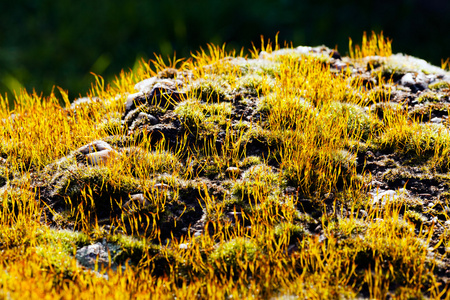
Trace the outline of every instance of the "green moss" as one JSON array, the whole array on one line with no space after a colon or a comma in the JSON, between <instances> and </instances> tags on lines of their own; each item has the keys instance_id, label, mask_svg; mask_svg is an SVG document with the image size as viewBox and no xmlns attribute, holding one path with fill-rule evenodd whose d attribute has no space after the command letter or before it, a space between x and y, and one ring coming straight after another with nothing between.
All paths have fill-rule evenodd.
<instances>
[{"instance_id":1,"label":"green moss","mask_svg":"<svg viewBox=\"0 0 450 300\"><path fill-rule=\"evenodd\" d=\"M383 180L389 183L400 182L404 179L406 183L406 180L410 179L415 178L415 175L411 173L408 169L409 168L401 167L397 167L399 168L390 169L385 172L382 176Z\"/></svg>"},{"instance_id":2,"label":"green moss","mask_svg":"<svg viewBox=\"0 0 450 300\"><path fill-rule=\"evenodd\" d=\"M249 168L249 167L262 164L261 158L258 156L249 156L247 157L246 157L239 162L239 168Z\"/></svg>"},{"instance_id":3,"label":"green moss","mask_svg":"<svg viewBox=\"0 0 450 300\"><path fill-rule=\"evenodd\" d=\"M40 262L40 271L46 270L47 271L51 271L53 275L52 279L55 286L62 283L59 281L68 280L74 280L73 275L79 272L77 264L74 262L75 258L71 255L74 253L66 253L65 251L61 251L61 248L56 245L49 246L44 244L35 247L36 254L41 257Z\"/></svg>"},{"instance_id":4,"label":"green moss","mask_svg":"<svg viewBox=\"0 0 450 300\"><path fill-rule=\"evenodd\" d=\"M264 129L257 125L255 125L244 133L242 137L243 144L247 144L256 145L259 151L266 151L270 149L273 150L280 146L285 138L289 133L289 131L277 131Z\"/></svg>"},{"instance_id":5,"label":"green moss","mask_svg":"<svg viewBox=\"0 0 450 300\"><path fill-rule=\"evenodd\" d=\"M118 235L107 236L107 241L114 244L117 244L120 249L117 254L113 258L114 262L119 263L123 263L130 259L132 263L136 264L143 259L145 255L149 255L153 256L159 253L159 246L146 242L145 239L139 239L135 238L125 235L120 234Z\"/></svg>"},{"instance_id":6,"label":"green moss","mask_svg":"<svg viewBox=\"0 0 450 300\"><path fill-rule=\"evenodd\" d=\"M287 97L276 93L272 93L260 99L257 110L260 112L264 119L272 113L275 119L271 122L275 122L277 127L282 130L286 129L287 130L292 129L294 130L298 127L302 126L303 123L311 123L316 121L316 115L317 111L311 102L301 97L295 97L291 96ZM272 126L273 129L275 126Z\"/></svg>"},{"instance_id":7,"label":"green moss","mask_svg":"<svg viewBox=\"0 0 450 300\"><path fill-rule=\"evenodd\" d=\"M332 157L331 165L339 166L341 168L341 172L343 173L347 173L353 170L356 166L356 156L352 153L346 150L339 150L332 152L332 154L331 159Z\"/></svg>"},{"instance_id":8,"label":"green moss","mask_svg":"<svg viewBox=\"0 0 450 300\"><path fill-rule=\"evenodd\" d=\"M212 162L207 164L204 167L204 172L205 176L211 179L215 178L218 174L222 172L222 168L218 165L213 162L213 160L209 160Z\"/></svg>"},{"instance_id":9,"label":"green moss","mask_svg":"<svg viewBox=\"0 0 450 300\"><path fill-rule=\"evenodd\" d=\"M425 122L430 121L432 114L442 115L446 115L450 107L449 104L442 102L426 102L420 106L412 108L408 114L409 117L414 120L418 122Z\"/></svg>"},{"instance_id":10,"label":"green moss","mask_svg":"<svg viewBox=\"0 0 450 300\"><path fill-rule=\"evenodd\" d=\"M415 211L409 210L407 210L404 215L404 218L408 220L409 222L413 223L416 227L420 227L423 223L427 221L427 218L420 213Z\"/></svg>"},{"instance_id":11,"label":"green moss","mask_svg":"<svg viewBox=\"0 0 450 300\"><path fill-rule=\"evenodd\" d=\"M9 180L11 175L10 176L9 171L7 167L5 166L0 166L0 187L4 186L8 180Z\"/></svg>"},{"instance_id":12,"label":"green moss","mask_svg":"<svg viewBox=\"0 0 450 300\"><path fill-rule=\"evenodd\" d=\"M135 176L147 174L151 174L164 173L166 172L171 173L176 173L181 170L183 164L179 161L178 157L171 152L167 151L148 151L140 147L132 147L124 149L124 154L126 155L130 162L131 173Z\"/></svg>"},{"instance_id":13,"label":"green moss","mask_svg":"<svg viewBox=\"0 0 450 300\"><path fill-rule=\"evenodd\" d=\"M247 95L255 96L259 96L262 92L263 91L262 89L263 85L273 87L274 83L272 79L265 76L263 76L259 74L249 74L243 76L239 78L239 80L237 84L238 88L238 90Z\"/></svg>"},{"instance_id":14,"label":"green moss","mask_svg":"<svg viewBox=\"0 0 450 300\"><path fill-rule=\"evenodd\" d=\"M375 103L385 102L389 102L391 98L391 96L390 91L385 89L386 88L380 88L376 87L369 92L369 95L367 99L365 104L367 105L371 105Z\"/></svg>"},{"instance_id":15,"label":"green moss","mask_svg":"<svg viewBox=\"0 0 450 300\"><path fill-rule=\"evenodd\" d=\"M239 199L243 199L245 201L261 201L270 195L274 195L280 192L279 183L280 185L280 179L279 175L273 172L269 166L265 165L257 165L249 168L242 176L242 180L238 180L234 185L232 190L232 194Z\"/></svg>"},{"instance_id":16,"label":"green moss","mask_svg":"<svg viewBox=\"0 0 450 300\"><path fill-rule=\"evenodd\" d=\"M424 92L426 93L422 93L417 99L417 100L419 103L428 102L439 102L440 100L440 99L439 95L434 92Z\"/></svg>"},{"instance_id":17,"label":"green moss","mask_svg":"<svg viewBox=\"0 0 450 300\"><path fill-rule=\"evenodd\" d=\"M238 269L238 261L253 261L256 257L259 250L256 244L251 241L251 240L243 238L237 238L230 241L225 242L217 246L214 250L210 255L208 260L216 269L224 271L228 271L231 269L235 270Z\"/></svg>"},{"instance_id":18,"label":"green moss","mask_svg":"<svg viewBox=\"0 0 450 300\"><path fill-rule=\"evenodd\" d=\"M201 106L199 102L195 100L188 100L178 104L174 111L179 117L184 126L188 129L194 134L198 132L202 127L205 120L205 115Z\"/></svg>"},{"instance_id":19,"label":"green moss","mask_svg":"<svg viewBox=\"0 0 450 300\"><path fill-rule=\"evenodd\" d=\"M179 103L175 109L175 112L180 120L188 131L196 135L200 133L211 135L219 132L220 129L225 127L229 121L232 111L232 107L231 103L221 102L223 103L204 103L197 100L191 100L193 99Z\"/></svg>"},{"instance_id":20,"label":"green moss","mask_svg":"<svg viewBox=\"0 0 450 300\"><path fill-rule=\"evenodd\" d=\"M380 121L375 117L369 113L367 113L365 109L357 105L348 103L338 102L331 102L328 108L330 117L339 120L344 116L344 119L347 119L347 129L349 137L355 139L359 139L365 141L371 136L376 135L382 125Z\"/></svg>"},{"instance_id":21,"label":"green moss","mask_svg":"<svg viewBox=\"0 0 450 300\"><path fill-rule=\"evenodd\" d=\"M399 54L395 54L388 57L374 56L376 57L370 57L365 60L367 60L369 69L373 69L372 75L375 76L381 72L382 76L386 79L394 79L394 81L400 79L404 74L409 73L413 73L422 72L425 74L445 74L446 72L440 68L432 65L428 63L424 60L408 55Z\"/></svg>"},{"instance_id":22,"label":"green moss","mask_svg":"<svg viewBox=\"0 0 450 300\"><path fill-rule=\"evenodd\" d=\"M429 89L433 90L437 90L448 89L450 88L450 82L444 81L440 81L429 85Z\"/></svg>"},{"instance_id":23,"label":"green moss","mask_svg":"<svg viewBox=\"0 0 450 300\"><path fill-rule=\"evenodd\" d=\"M75 249L91 244L91 238L84 233L75 231L68 230L46 229L41 232L41 233L37 235L37 240L40 242L46 243L54 246L60 243L62 248L66 254L72 255Z\"/></svg>"},{"instance_id":24,"label":"green moss","mask_svg":"<svg viewBox=\"0 0 450 300\"><path fill-rule=\"evenodd\" d=\"M403 106L401 104L392 102L380 102L382 103L377 103L370 106L370 112L378 116L379 119L382 120L389 116L390 116L403 113L405 110Z\"/></svg>"},{"instance_id":25,"label":"green moss","mask_svg":"<svg viewBox=\"0 0 450 300\"><path fill-rule=\"evenodd\" d=\"M191 89L192 97L207 102L213 102L232 101L231 88L229 83L225 78L218 75L208 75L203 78L197 80L191 84Z\"/></svg>"},{"instance_id":26,"label":"green moss","mask_svg":"<svg viewBox=\"0 0 450 300\"><path fill-rule=\"evenodd\" d=\"M135 193L142 190L137 180L134 177L113 173L106 167L95 167L83 166L63 176L55 188L55 194L65 199L67 203L67 208L72 209L82 203L86 213L89 212L93 218L92 213L97 213L99 218L108 217L117 209L118 205L126 199L130 193ZM78 209L73 213L79 213Z\"/></svg>"},{"instance_id":27,"label":"green moss","mask_svg":"<svg viewBox=\"0 0 450 300\"><path fill-rule=\"evenodd\" d=\"M384 132L376 142L377 146L380 150L385 150L392 149L401 153L409 156L412 162L426 160L434 155L436 150L437 145L441 146L446 144L450 140L450 136L447 129L442 124L416 124L415 125L402 128L403 132L399 133L399 128L390 128ZM444 147L438 151L446 151Z\"/></svg>"},{"instance_id":28,"label":"green moss","mask_svg":"<svg viewBox=\"0 0 450 300\"><path fill-rule=\"evenodd\" d=\"M253 59L251 60L239 60L237 63L240 67L241 74L244 76L250 74L254 74L262 76L267 75L275 79L280 73L280 63L273 61L264 60L260 59Z\"/></svg>"},{"instance_id":29,"label":"green moss","mask_svg":"<svg viewBox=\"0 0 450 300\"><path fill-rule=\"evenodd\" d=\"M277 240L281 239L282 238L288 238L283 236L288 235L291 241L291 243L296 241L301 238L306 234L306 231L304 227L300 224L295 224L284 222L281 223L275 226L274 230L274 234Z\"/></svg>"}]
</instances>

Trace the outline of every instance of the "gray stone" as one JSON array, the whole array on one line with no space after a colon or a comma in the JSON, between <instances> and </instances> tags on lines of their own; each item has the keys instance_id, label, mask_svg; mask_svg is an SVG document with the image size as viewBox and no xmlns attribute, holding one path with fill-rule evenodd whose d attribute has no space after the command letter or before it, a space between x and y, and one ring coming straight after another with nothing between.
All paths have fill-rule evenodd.
<instances>
[{"instance_id":1,"label":"gray stone","mask_svg":"<svg viewBox=\"0 0 450 300\"><path fill-rule=\"evenodd\" d=\"M401 78L400 83L402 85L410 88L413 93L415 93L418 91L422 91L428 88L428 85L425 80L427 79L423 76L426 76L422 73L419 73L416 75L412 73L407 73Z\"/></svg>"},{"instance_id":2,"label":"gray stone","mask_svg":"<svg viewBox=\"0 0 450 300\"><path fill-rule=\"evenodd\" d=\"M135 90L136 90L143 94L148 93L150 93L152 89L158 78L156 77L152 77L141 81L135 85Z\"/></svg>"},{"instance_id":3,"label":"gray stone","mask_svg":"<svg viewBox=\"0 0 450 300\"><path fill-rule=\"evenodd\" d=\"M139 92L137 93L131 94L127 96L127 99L125 103L125 111L128 112L132 110L135 106L134 99L140 96L142 96L145 94L141 92Z\"/></svg>"},{"instance_id":4,"label":"gray stone","mask_svg":"<svg viewBox=\"0 0 450 300\"><path fill-rule=\"evenodd\" d=\"M120 246L110 243L102 242L104 243L98 242L98 243L91 245L86 246L78 249L75 256L78 262L83 266L90 269L95 270L96 264L97 264L99 270L106 267L111 266L111 268L115 270L118 265L114 263L114 257L121 251Z\"/></svg>"},{"instance_id":5,"label":"gray stone","mask_svg":"<svg viewBox=\"0 0 450 300\"><path fill-rule=\"evenodd\" d=\"M131 213L135 212L140 210L138 209L144 208L149 205L150 205L150 201L148 201L145 197L143 193L139 193L137 194L133 194L129 196L129 200L123 205L123 208L129 213ZM170 186L166 184L160 183L153 185L152 190L152 191L159 192L159 193L166 192L169 190ZM166 197L170 197L170 195L166 194Z\"/></svg>"},{"instance_id":6,"label":"gray stone","mask_svg":"<svg viewBox=\"0 0 450 300\"><path fill-rule=\"evenodd\" d=\"M99 140L90 143L79 148L76 150L78 151L85 155L99 151L108 150L113 150L111 146L107 143L103 141Z\"/></svg>"},{"instance_id":7,"label":"gray stone","mask_svg":"<svg viewBox=\"0 0 450 300\"><path fill-rule=\"evenodd\" d=\"M129 126L129 130L133 130L141 125L145 125L143 124L150 125L155 125L159 123L158 119L152 115L143 112L139 112L138 116L134 119L130 127ZM126 122L128 119L128 118L124 121Z\"/></svg>"},{"instance_id":8,"label":"gray stone","mask_svg":"<svg viewBox=\"0 0 450 300\"><path fill-rule=\"evenodd\" d=\"M87 161L89 165L94 166L104 165L108 163L114 158L118 156L118 152L114 150L101 150L103 151L93 152L95 153L90 153L85 156Z\"/></svg>"},{"instance_id":9,"label":"gray stone","mask_svg":"<svg viewBox=\"0 0 450 300\"><path fill-rule=\"evenodd\" d=\"M83 154L85 159L88 164L94 166L103 165L109 162L114 158L118 156L118 152L112 148L109 144L103 141L99 140L100 141L95 141L88 144L77 149L79 153Z\"/></svg>"},{"instance_id":10,"label":"gray stone","mask_svg":"<svg viewBox=\"0 0 450 300\"><path fill-rule=\"evenodd\" d=\"M443 122L443 119L438 117L435 117L430 120L432 123L439 124Z\"/></svg>"},{"instance_id":11,"label":"gray stone","mask_svg":"<svg viewBox=\"0 0 450 300\"><path fill-rule=\"evenodd\" d=\"M153 116L153 115L142 112L141 111L136 119L137 120L145 120L152 125L154 125L158 123L158 119Z\"/></svg>"},{"instance_id":12,"label":"gray stone","mask_svg":"<svg viewBox=\"0 0 450 300\"><path fill-rule=\"evenodd\" d=\"M227 176L232 178L236 178L241 174L241 170L239 168L235 167L228 167L226 170L226 172Z\"/></svg>"},{"instance_id":13,"label":"gray stone","mask_svg":"<svg viewBox=\"0 0 450 300\"><path fill-rule=\"evenodd\" d=\"M383 191L377 190L369 192L373 199L372 203L375 204L381 202L382 205L385 205L387 201L392 202L393 202L397 200L401 197L408 196L409 192L405 189L402 188L397 191L393 190L389 190Z\"/></svg>"},{"instance_id":14,"label":"gray stone","mask_svg":"<svg viewBox=\"0 0 450 300\"><path fill-rule=\"evenodd\" d=\"M183 243L179 244L179 249L188 249L189 247L189 243Z\"/></svg>"},{"instance_id":15,"label":"gray stone","mask_svg":"<svg viewBox=\"0 0 450 300\"><path fill-rule=\"evenodd\" d=\"M138 88L141 89L138 93L129 95L125 104L125 112L123 118L124 120L128 114L137 107L143 104L154 105L170 109L173 109L175 103L181 102L185 99L186 93L179 91L180 86L183 82L179 80L162 79L154 83L152 79L150 82L144 83L145 82L138 83ZM150 91L146 91L151 87Z\"/></svg>"},{"instance_id":16,"label":"gray stone","mask_svg":"<svg viewBox=\"0 0 450 300\"><path fill-rule=\"evenodd\" d=\"M132 212L140 208L147 206L149 203L149 201L143 197L145 196L141 193L137 194L134 194L129 196L129 199L123 206L124 209L129 212Z\"/></svg>"}]
</instances>

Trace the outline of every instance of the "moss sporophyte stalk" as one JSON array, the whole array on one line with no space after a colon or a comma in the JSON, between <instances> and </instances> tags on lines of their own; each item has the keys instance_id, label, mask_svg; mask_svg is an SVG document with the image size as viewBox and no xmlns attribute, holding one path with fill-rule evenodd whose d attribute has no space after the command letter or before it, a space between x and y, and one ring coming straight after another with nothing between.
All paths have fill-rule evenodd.
<instances>
[{"instance_id":1,"label":"moss sporophyte stalk","mask_svg":"<svg viewBox=\"0 0 450 300\"><path fill-rule=\"evenodd\" d=\"M187 59L157 57L141 64L135 72L121 72L110 85L96 74L91 90L85 97L71 101L66 91L57 88L47 97L24 91L17 95L12 108L5 96L0 98L0 298L17 299L47 298L52 299L189 299L193 298L242 299L415 298L448 299L450 228L448 188L450 184L449 168L450 138L448 115L450 103L450 74L445 60L440 68L414 57L392 53L392 41L381 34L364 35L360 45L349 44L349 56L328 47L294 47L264 40L244 55L244 51L225 51L225 46L208 45Z\"/></svg>"}]
</instances>

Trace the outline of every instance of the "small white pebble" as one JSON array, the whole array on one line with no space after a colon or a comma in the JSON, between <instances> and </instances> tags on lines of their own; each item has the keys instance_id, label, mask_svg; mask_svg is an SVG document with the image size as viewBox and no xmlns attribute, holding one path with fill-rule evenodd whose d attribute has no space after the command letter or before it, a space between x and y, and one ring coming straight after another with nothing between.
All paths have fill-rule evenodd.
<instances>
[{"instance_id":1,"label":"small white pebble","mask_svg":"<svg viewBox=\"0 0 450 300\"><path fill-rule=\"evenodd\" d=\"M189 245L188 243L181 243L183 244L179 244L179 249L187 249Z\"/></svg>"}]
</instances>

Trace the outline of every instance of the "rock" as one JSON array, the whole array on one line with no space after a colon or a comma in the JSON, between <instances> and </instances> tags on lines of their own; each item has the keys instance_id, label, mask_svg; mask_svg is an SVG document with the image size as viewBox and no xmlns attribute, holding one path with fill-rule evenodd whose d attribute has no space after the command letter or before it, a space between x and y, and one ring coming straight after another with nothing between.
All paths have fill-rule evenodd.
<instances>
[{"instance_id":1,"label":"rock","mask_svg":"<svg viewBox=\"0 0 450 300\"><path fill-rule=\"evenodd\" d=\"M123 205L123 208L130 213L134 212L149 205L150 205L150 201L148 201L145 197L143 193L139 193L137 194L133 194L129 196L129 200ZM159 193L168 191L170 188L170 186L166 184L161 183L157 183L159 184L155 184L152 188L152 191L159 192Z\"/></svg>"},{"instance_id":2,"label":"rock","mask_svg":"<svg viewBox=\"0 0 450 300\"><path fill-rule=\"evenodd\" d=\"M332 66L333 67L340 71L345 70L348 66L349 65L345 63L340 61L336 61Z\"/></svg>"},{"instance_id":3,"label":"rock","mask_svg":"<svg viewBox=\"0 0 450 300\"><path fill-rule=\"evenodd\" d=\"M127 99L125 103L125 109L126 115L137 106L135 104L134 102L134 99L138 97L143 95L143 93L139 92L137 93L131 94L127 96Z\"/></svg>"},{"instance_id":4,"label":"rock","mask_svg":"<svg viewBox=\"0 0 450 300\"><path fill-rule=\"evenodd\" d=\"M129 196L129 200L123 205L123 207L126 211L131 212L135 211L136 209L144 207L150 204L150 202L146 199L142 193L138 193L140 194L134 194Z\"/></svg>"},{"instance_id":5,"label":"rock","mask_svg":"<svg viewBox=\"0 0 450 300\"><path fill-rule=\"evenodd\" d=\"M158 119L152 115L143 112L139 112L138 116L135 118L129 128L131 131L143 124L150 125L155 125L159 123ZM127 123L127 120L125 120L125 123Z\"/></svg>"},{"instance_id":6,"label":"rock","mask_svg":"<svg viewBox=\"0 0 450 300\"><path fill-rule=\"evenodd\" d=\"M227 176L231 178L236 178L240 175L241 171L239 168L235 167L228 167L225 172L226 172Z\"/></svg>"},{"instance_id":7,"label":"rock","mask_svg":"<svg viewBox=\"0 0 450 300\"><path fill-rule=\"evenodd\" d=\"M156 118L152 115L142 112L141 111L135 121L143 120L147 120L149 124L153 125L158 124L158 119Z\"/></svg>"},{"instance_id":8,"label":"rock","mask_svg":"<svg viewBox=\"0 0 450 300\"><path fill-rule=\"evenodd\" d=\"M121 250L119 246L111 243L105 243L98 242L98 243L80 248L77 251L75 256L79 263L83 266L90 269L95 270L96 263L98 265L98 269L105 268L111 264L111 268L115 270L118 265L114 263L114 258Z\"/></svg>"},{"instance_id":9,"label":"rock","mask_svg":"<svg viewBox=\"0 0 450 300\"><path fill-rule=\"evenodd\" d=\"M136 84L135 88L139 90L139 92L128 96L125 105L125 112L123 119L127 116L130 111L134 110L138 106L146 103L150 105L156 105L170 109L172 109L175 103L182 102L186 95L184 92L178 91L184 82L180 80L164 79L158 80L153 77Z\"/></svg>"},{"instance_id":10,"label":"rock","mask_svg":"<svg viewBox=\"0 0 450 300\"><path fill-rule=\"evenodd\" d=\"M108 163L114 158L118 156L118 152L114 150L101 150L103 151L93 152L95 153L90 153L85 156L87 161L91 166L95 166L104 165Z\"/></svg>"},{"instance_id":11,"label":"rock","mask_svg":"<svg viewBox=\"0 0 450 300\"><path fill-rule=\"evenodd\" d=\"M400 81L401 86L402 85L410 88L412 93L415 93L419 91L422 91L428 88L428 84L426 83L426 79L424 74L420 72L416 75L412 73L408 73L404 75L403 76Z\"/></svg>"},{"instance_id":12,"label":"rock","mask_svg":"<svg viewBox=\"0 0 450 300\"><path fill-rule=\"evenodd\" d=\"M162 183L158 183L154 185L153 188L154 189L161 191L166 191L170 189L170 186L166 184Z\"/></svg>"},{"instance_id":13,"label":"rock","mask_svg":"<svg viewBox=\"0 0 450 300\"><path fill-rule=\"evenodd\" d=\"M84 155L84 158L87 163L92 166L105 165L118 155L118 152L112 148L109 144L103 141L95 141L77 149L77 153L78 152Z\"/></svg>"},{"instance_id":14,"label":"rock","mask_svg":"<svg viewBox=\"0 0 450 300\"><path fill-rule=\"evenodd\" d=\"M331 50L330 54L332 58L337 59L339 59L340 61L341 57L341 56L339 52L335 50Z\"/></svg>"},{"instance_id":15,"label":"rock","mask_svg":"<svg viewBox=\"0 0 450 300\"><path fill-rule=\"evenodd\" d=\"M378 190L369 192L369 193L373 198L372 204L373 203L374 204L381 202L382 205L385 205L387 201L393 202L399 199L400 197L409 195L409 192L405 189L402 188L397 191L393 190L389 190L381 192Z\"/></svg>"},{"instance_id":16,"label":"rock","mask_svg":"<svg viewBox=\"0 0 450 300\"><path fill-rule=\"evenodd\" d=\"M80 152L85 155L99 151L108 150L113 150L111 146L107 143L103 141L99 140L100 141L95 141L88 144L77 149L78 152Z\"/></svg>"},{"instance_id":17,"label":"rock","mask_svg":"<svg viewBox=\"0 0 450 300\"><path fill-rule=\"evenodd\" d=\"M438 117L435 117L431 119L430 122L437 124L439 124L443 122L443 119Z\"/></svg>"},{"instance_id":18,"label":"rock","mask_svg":"<svg viewBox=\"0 0 450 300\"><path fill-rule=\"evenodd\" d=\"M183 243L179 244L179 249L188 249L189 247L189 243Z\"/></svg>"},{"instance_id":19,"label":"rock","mask_svg":"<svg viewBox=\"0 0 450 300\"><path fill-rule=\"evenodd\" d=\"M288 55L294 54L295 55L303 55L317 58L328 59L341 59L340 54L336 51L327 47L323 46L314 47L304 46L299 46L293 49L287 48L276 50L270 53L265 51L261 51L258 58L265 60L269 59L272 57Z\"/></svg>"},{"instance_id":20,"label":"rock","mask_svg":"<svg viewBox=\"0 0 450 300\"><path fill-rule=\"evenodd\" d=\"M143 94L150 93L152 90L153 86L156 82L159 79L156 77L152 77L141 81L135 85L135 89L139 91L139 93Z\"/></svg>"}]
</instances>

